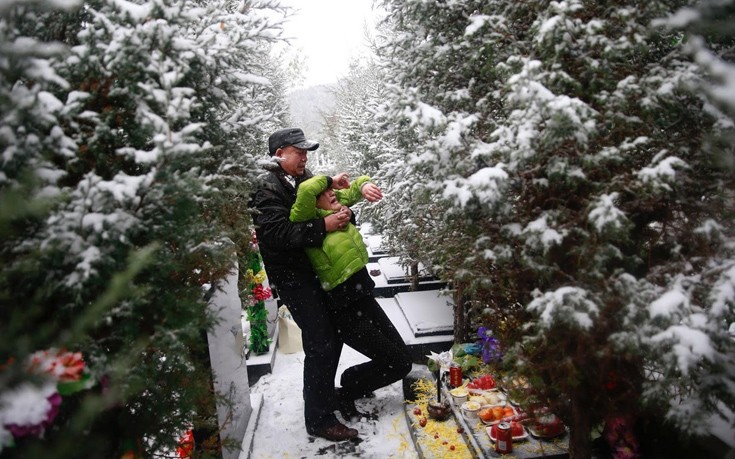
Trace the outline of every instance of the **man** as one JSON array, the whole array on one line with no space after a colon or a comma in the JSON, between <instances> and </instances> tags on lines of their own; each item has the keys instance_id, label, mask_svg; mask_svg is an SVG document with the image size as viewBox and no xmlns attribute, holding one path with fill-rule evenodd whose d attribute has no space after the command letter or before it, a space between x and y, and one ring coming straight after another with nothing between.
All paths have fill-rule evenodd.
<instances>
[{"instance_id":1,"label":"man","mask_svg":"<svg viewBox=\"0 0 735 459\"><path fill-rule=\"evenodd\" d=\"M325 217L298 223L289 222L290 209L295 200L297 184L313 175L306 168L308 151L313 151L320 147L318 143L307 140L300 128L286 128L274 132L269 138L269 153L277 162L268 172L261 187L256 191L253 202L256 231L260 250L270 282L275 287L282 302L287 305L294 319L301 329L305 356L303 376L306 430L309 434L336 441L355 438L359 432L340 423L334 413L336 406L334 382L342 345L328 313L326 296L304 251L305 247L320 247L327 233L344 229L352 217L349 209ZM340 174L332 180L334 189L348 186L346 175Z\"/></svg>"}]
</instances>

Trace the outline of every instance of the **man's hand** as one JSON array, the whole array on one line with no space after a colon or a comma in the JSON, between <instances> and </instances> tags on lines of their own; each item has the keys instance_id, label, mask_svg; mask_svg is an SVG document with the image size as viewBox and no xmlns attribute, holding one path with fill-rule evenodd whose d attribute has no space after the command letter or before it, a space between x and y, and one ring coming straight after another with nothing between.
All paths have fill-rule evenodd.
<instances>
[{"instance_id":1,"label":"man's hand","mask_svg":"<svg viewBox=\"0 0 735 459\"><path fill-rule=\"evenodd\" d=\"M330 232L344 230L349 222L352 214L351 210L347 207L342 207L338 212L331 214L324 218L325 222L325 228L327 232Z\"/></svg>"},{"instance_id":2,"label":"man's hand","mask_svg":"<svg viewBox=\"0 0 735 459\"><path fill-rule=\"evenodd\" d=\"M350 187L349 177L347 173L340 173L332 177L332 181L331 188L334 189L345 189Z\"/></svg>"},{"instance_id":3,"label":"man's hand","mask_svg":"<svg viewBox=\"0 0 735 459\"><path fill-rule=\"evenodd\" d=\"M376 202L383 198L382 192L378 186L371 182L369 182L361 187L361 192L364 198L370 202Z\"/></svg>"}]
</instances>

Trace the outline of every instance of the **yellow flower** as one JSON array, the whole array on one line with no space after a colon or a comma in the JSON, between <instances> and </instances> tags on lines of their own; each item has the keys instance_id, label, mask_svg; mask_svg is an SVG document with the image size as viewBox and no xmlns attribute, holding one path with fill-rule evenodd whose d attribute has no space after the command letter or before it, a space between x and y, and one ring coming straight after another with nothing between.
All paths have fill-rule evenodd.
<instances>
[{"instance_id":1,"label":"yellow flower","mask_svg":"<svg viewBox=\"0 0 735 459\"><path fill-rule=\"evenodd\" d=\"M253 276L254 283L261 284L266 281L266 274L264 270L260 270L257 274Z\"/></svg>"}]
</instances>

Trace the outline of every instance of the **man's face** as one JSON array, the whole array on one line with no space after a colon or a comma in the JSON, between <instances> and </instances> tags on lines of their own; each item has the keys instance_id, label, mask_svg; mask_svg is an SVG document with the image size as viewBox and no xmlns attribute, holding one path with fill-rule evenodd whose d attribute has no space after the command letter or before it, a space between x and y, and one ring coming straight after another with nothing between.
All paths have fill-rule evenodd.
<instances>
[{"instance_id":1,"label":"man's face","mask_svg":"<svg viewBox=\"0 0 735 459\"><path fill-rule=\"evenodd\" d=\"M341 209L341 205L337 199L335 194L332 189L327 189L318 196L317 199L316 206L321 209L328 210L333 210L337 211Z\"/></svg>"},{"instance_id":2,"label":"man's face","mask_svg":"<svg viewBox=\"0 0 735 459\"><path fill-rule=\"evenodd\" d=\"M283 170L288 174L294 177L298 177L304 174L307 161L307 150L302 149L292 146L286 146L276 151L275 156L281 158L280 163Z\"/></svg>"}]
</instances>

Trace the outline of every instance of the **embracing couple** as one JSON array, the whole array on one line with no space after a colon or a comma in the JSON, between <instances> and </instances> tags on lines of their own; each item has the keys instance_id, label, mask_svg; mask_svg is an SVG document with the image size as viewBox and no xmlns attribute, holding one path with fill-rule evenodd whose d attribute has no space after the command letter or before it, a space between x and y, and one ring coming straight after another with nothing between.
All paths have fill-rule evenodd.
<instances>
[{"instance_id":1,"label":"embracing couple","mask_svg":"<svg viewBox=\"0 0 735 459\"><path fill-rule=\"evenodd\" d=\"M269 137L269 154L275 160L254 196L254 222L261 252L269 280L301 329L305 356L303 376L306 430L309 434L337 442L358 437L358 431L343 424L336 416L337 411L347 423L364 415L356 409L355 401L406 376L412 368L411 356L400 335L373 296L374 283L366 269L368 257L366 248L349 207L362 199L375 202L382 198L381 190L364 175L350 182L347 174L342 173L332 177L312 174L306 167L308 152L316 150L320 144L307 140L300 128L279 129ZM340 387L335 387L336 372L343 344L347 344L371 360L345 369L340 378Z\"/></svg>"}]
</instances>

